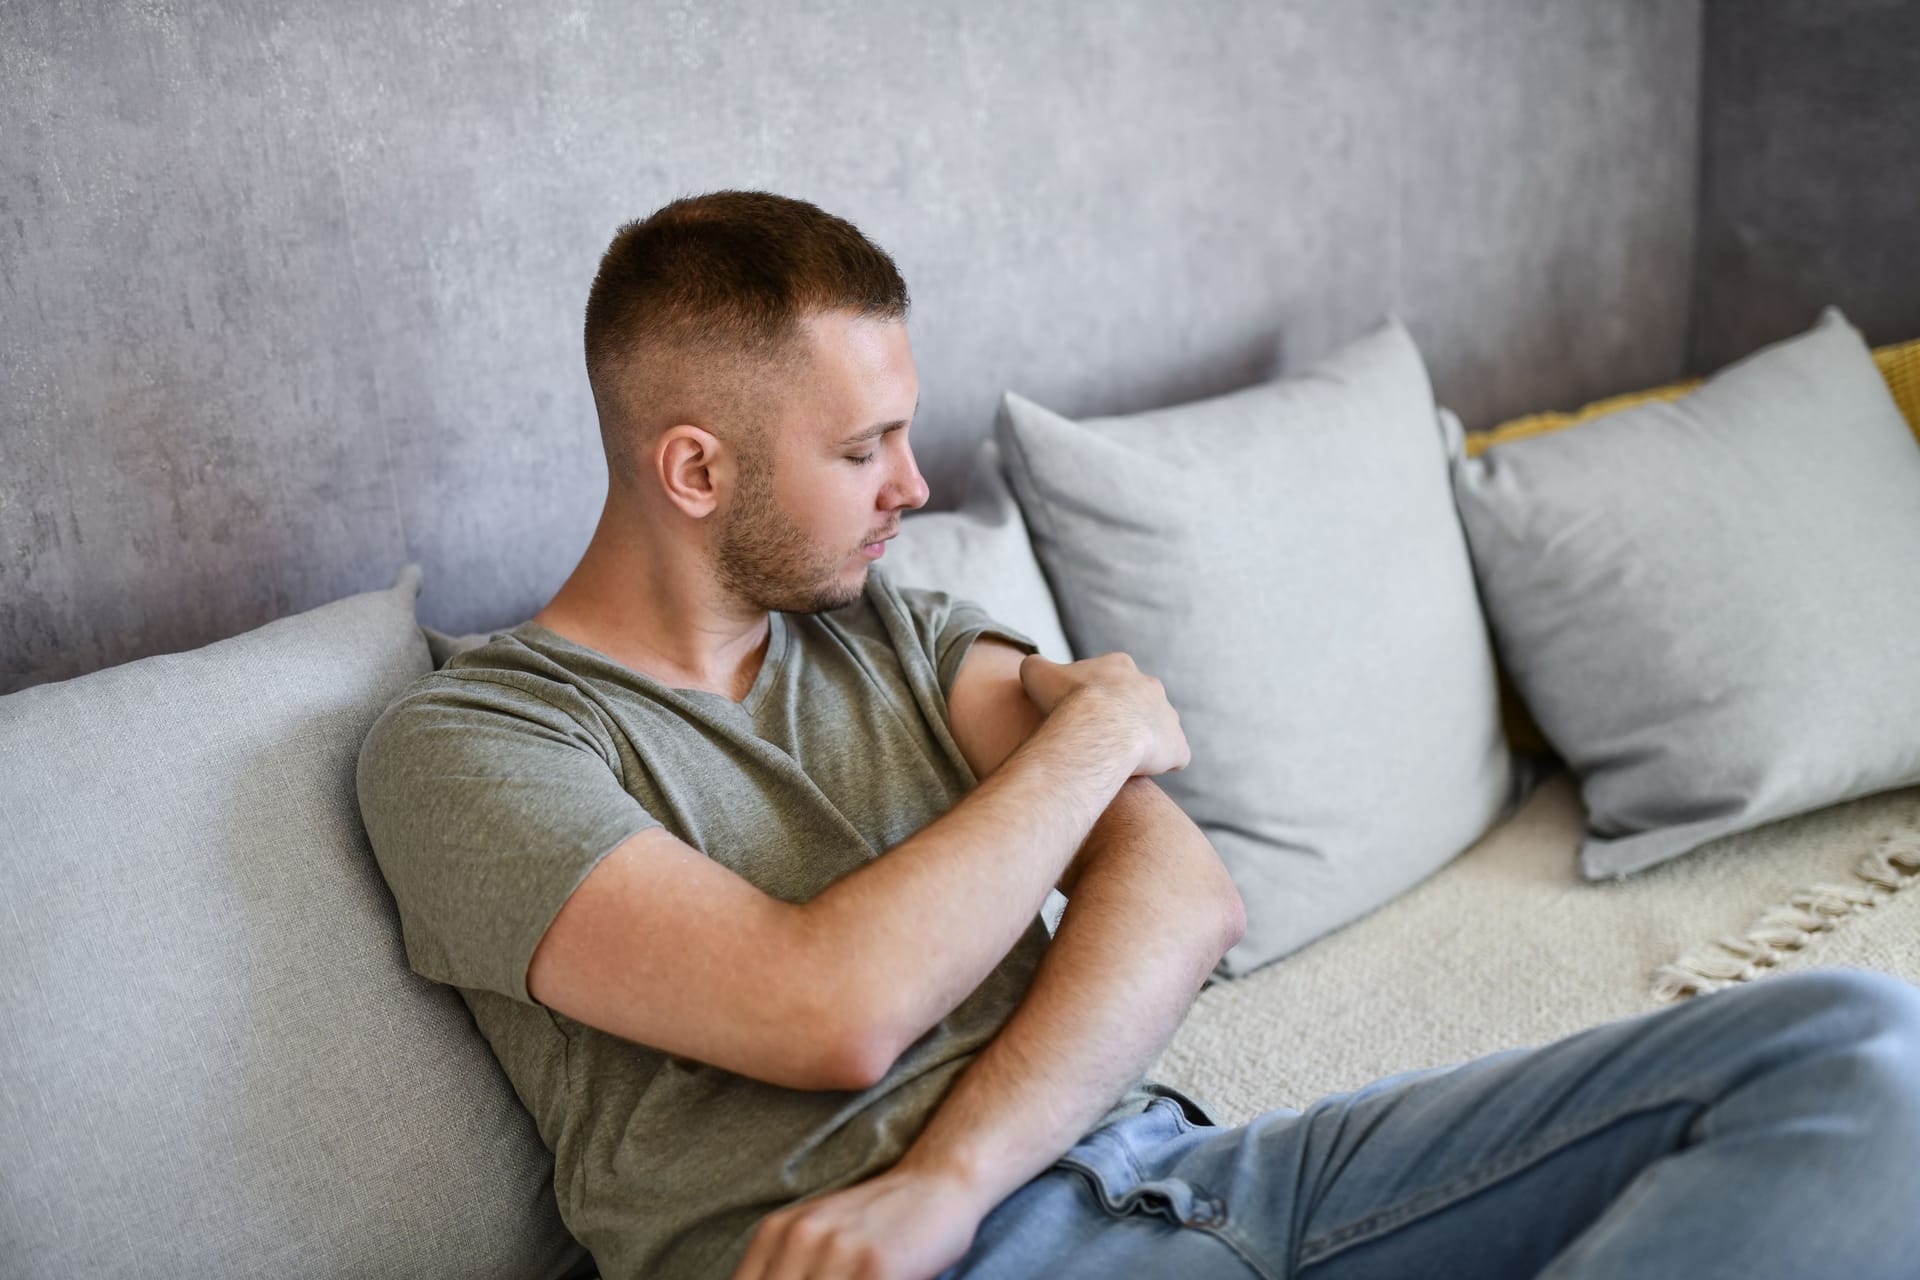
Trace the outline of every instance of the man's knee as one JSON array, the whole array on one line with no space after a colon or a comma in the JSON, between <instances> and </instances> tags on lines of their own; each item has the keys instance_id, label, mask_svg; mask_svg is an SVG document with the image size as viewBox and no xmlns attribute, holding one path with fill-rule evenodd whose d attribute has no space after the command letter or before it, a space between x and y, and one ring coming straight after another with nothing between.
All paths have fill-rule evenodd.
<instances>
[{"instance_id":1,"label":"man's knee","mask_svg":"<svg viewBox=\"0 0 1920 1280\"><path fill-rule=\"evenodd\" d=\"M1781 1003L1812 1013L1837 1013L1858 1022L1865 1034L1886 1034L1910 1040L1920 1038L1920 987L1884 971L1833 967L1808 970L1759 980L1754 984L1756 991L1770 988Z\"/></svg>"},{"instance_id":2,"label":"man's knee","mask_svg":"<svg viewBox=\"0 0 1920 1280\"><path fill-rule=\"evenodd\" d=\"M1769 997L1785 1031L1796 1027L1817 1037L1817 1045L1808 1045L1808 1052L1821 1055L1841 1053L1854 1059L1856 1070L1849 1073L1868 1094L1894 1095L1920 1103L1920 986L1879 970L1834 968L1810 970L1759 980L1754 991L1775 988Z\"/></svg>"}]
</instances>

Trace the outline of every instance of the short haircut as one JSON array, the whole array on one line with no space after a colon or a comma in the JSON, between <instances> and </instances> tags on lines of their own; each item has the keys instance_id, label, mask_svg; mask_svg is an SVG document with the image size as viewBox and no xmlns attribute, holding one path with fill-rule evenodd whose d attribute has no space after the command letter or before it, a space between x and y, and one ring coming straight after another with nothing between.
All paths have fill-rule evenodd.
<instances>
[{"instance_id":1,"label":"short haircut","mask_svg":"<svg viewBox=\"0 0 1920 1280\"><path fill-rule=\"evenodd\" d=\"M617 483L632 484L639 453L677 416L718 405L750 420L732 423L735 441L745 450L757 445L750 409L754 383L803 356L802 321L815 312L849 309L869 318L904 319L910 302L906 286L893 260L851 223L802 200L763 191L722 190L677 199L646 217L620 226L603 256L585 307L585 355L610 470Z\"/></svg>"}]
</instances>

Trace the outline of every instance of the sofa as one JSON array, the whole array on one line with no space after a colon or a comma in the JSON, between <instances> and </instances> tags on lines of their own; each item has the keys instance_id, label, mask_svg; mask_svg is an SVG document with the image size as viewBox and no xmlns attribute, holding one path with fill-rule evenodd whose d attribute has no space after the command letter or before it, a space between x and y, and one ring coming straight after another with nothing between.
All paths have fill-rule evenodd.
<instances>
[{"instance_id":1,"label":"sofa","mask_svg":"<svg viewBox=\"0 0 1920 1280\"><path fill-rule=\"evenodd\" d=\"M1455 1062L1809 966L1865 966L1920 978L1920 342L1872 350L1832 307L1807 330L1701 380L1471 433L1432 395L1417 349L1393 316L1307 370L1232 394L1130 417L1071 421L1010 390L957 509L912 515L874 572L977 600L1060 662L1124 647L1164 680L1195 748L1194 765L1162 781L1217 843L1249 906L1249 935L1208 983L1153 1071L1228 1124L1402 1071ZM556 1216L551 1157L456 992L408 970L395 911L359 820L353 780L361 737L407 685L490 634L448 635L417 619L423 566L408 562L385 584L187 652L150 657L0 697L0 971L7 975L0 1033L0 1278L61 1274L588 1277L595 1265Z\"/></svg>"},{"instance_id":2,"label":"sofa","mask_svg":"<svg viewBox=\"0 0 1920 1280\"><path fill-rule=\"evenodd\" d=\"M1230 397L1126 419L1067 424L1010 392L960 511L909 522L891 571L979 598L1059 659L1153 642L1152 617L1169 618L1154 659L1203 765L1207 736L1237 725L1254 733L1237 749L1269 754L1233 796L1161 779L1215 841L1247 900L1254 954L1224 962L1153 1070L1228 1124L1394 1074L1557 1038L1594 1024L1809 965L1868 966L1920 981L1920 894L1911 893L1920 859L1920 634L1908 623L1919 595L1920 341L1868 350L1837 308L1826 307L1807 330L1713 374L1463 434L1457 416L1431 402L1412 341L1395 320L1271 391L1237 443L1289 428L1309 437L1339 419L1341 391L1362 408L1346 453L1313 439L1260 456L1262 501L1281 488L1270 469L1298 464L1296 527L1268 531L1271 546L1304 546L1284 606L1234 604L1261 569L1236 564L1221 595L1189 589L1196 566L1178 552L1156 573L1139 545L1112 551L1125 529L1152 526L1151 478L1204 469L1182 436L1231 437ZM1446 642L1446 608L1414 600L1365 543L1371 520L1342 514L1338 479L1382 465L1372 429L1396 412L1378 387L1400 381L1409 451L1452 496L1463 547L1439 516L1416 535L1454 551L1413 564L1421 583L1454 569L1470 575L1479 613L1457 625L1446 677L1473 692L1464 705L1424 692L1417 710L1358 691L1367 680L1392 682L1361 618L1302 628L1308 644L1283 658L1286 677L1242 707L1233 698L1270 655L1256 651L1225 693L1206 689L1226 649L1217 633L1183 652L1184 633L1235 612L1242 628L1369 594L1418 631L1398 661L1417 663ZM1768 499L1816 503L1794 452L1864 419L1812 389L1852 382L1892 476L1877 508L1868 477L1839 468L1829 505L1864 522L1829 540L1798 580L1743 541L1776 517L1741 511L1745 485L1723 477L1722 513L1684 488L1691 472L1740 459ZM1262 844L1245 839L1263 811L1241 803L1316 749L1333 762L1288 782L1322 799L1353 772L1375 771L1337 801L1352 830L1321 820L1317 848L1288 847L1303 823ZM1426 853L1384 852L1360 825L1372 807L1418 807L1444 831L1445 807L1420 794L1418 773L1440 774L1469 811L1471 836L1439 838ZM1343 899L1320 891L1322 865L1353 858L1402 863ZM1471 763L1490 726L1511 784L1475 798ZM1875 577L1858 542L1873 511L1906 531ZM1395 731L1422 738L1413 769L1382 784L1382 743ZM1635 540L1610 562L1628 498L1658 484L1679 489L1635 514ZM1763 479L1760 426L1770 416L1786 479ZM1827 651L1800 649L1813 612L1841 622ZM1729 540L1684 563L1677 550L1716 522ZM1662 725L1658 716L1704 687L1718 702ZM1771 627L1745 654L1701 637ZM1652 757L1636 814L1619 774ZM1698 443L1696 456L1646 457L1659 437ZM1154 538L1193 521L1189 502L1172 502ZM1330 668L1335 695L1314 707L1312 667ZM1387 534L1397 559L1417 533L1398 523ZM1214 478L1224 482L1250 464L1237 450ZM1831 664L1821 687L1791 664ZM1341 732L1370 714L1356 746L1339 746ZM1230 527L1258 512L1228 496ZM1764 806L1738 805L1742 787L1768 792ZM1292 884L1284 868L1289 855L1312 869ZM1423 761L1441 751L1456 759L1451 773ZM1392 476L1379 470L1365 484L1384 495ZM1760 703L1786 689L1802 707ZM1427 414L1440 418L1437 438L1420 439ZM1360 660L1327 658L1332 646L1361 651ZM1493 654L1482 667L1480 618ZM1328 577L1316 596L1309 561ZM1267 726L1280 713L1308 726ZM1394 841L1419 836L1388 822ZM1077 530L1071 516L1105 513Z\"/></svg>"}]
</instances>

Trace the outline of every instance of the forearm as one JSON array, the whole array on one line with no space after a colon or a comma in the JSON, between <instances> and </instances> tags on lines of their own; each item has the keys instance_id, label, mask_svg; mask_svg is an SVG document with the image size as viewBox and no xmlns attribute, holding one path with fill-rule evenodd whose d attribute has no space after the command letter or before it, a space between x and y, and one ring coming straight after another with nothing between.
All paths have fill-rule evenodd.
<instances>
[{"instance_id":1,"label":"forearm","mask_svg":"<svg viewBox=\"0 0 1920 1280\"><path fill-rule=\"evenodd\" d=\"M956 1177L975 1191L982 1214L1061 1156L1093 1126L1165 1048L1212 968L1245 927L1237 895L1216 853L1190 820L1149 780L1139 777L1128 782L1088 842L1076 890L1021 1006L960 1078L898 1165Z\"/></svg>"},{"instance_id":2,"label":"forearm","mask_svg":"<svg viewBox=\"0 0 1920 1280\"><path fill-rule=\"evenodd\" d=\"M1047 895L1130 775L1139 748L1113 739L1110 722L1094 714L1078 714L1063 705L996 770L942 816L804 904L805 923L834 961L841 998L859 1007L877 1042L874 1052L888 1059L954 1008L988 976L1037 916Z\"/></svg>"}]
</instances>

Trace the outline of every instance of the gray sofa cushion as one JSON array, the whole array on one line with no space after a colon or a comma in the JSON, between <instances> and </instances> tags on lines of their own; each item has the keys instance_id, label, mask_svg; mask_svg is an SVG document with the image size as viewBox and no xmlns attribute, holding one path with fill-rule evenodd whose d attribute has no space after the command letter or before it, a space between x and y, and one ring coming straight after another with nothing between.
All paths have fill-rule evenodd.
<instances>
[{"instance_id":1,"label":"gray sofa cushion","mask_svg":"<svg viewBox=\"0 0 1920 1280\"><path fill-rule=\"evenodd\" d=\"M1220 966L1231 977L1278 958L1383 903L1455 857L1519 804L1537 774L1516 766L1501 729L1494 663L1452 497L1428 379L1410 335L1393 319L1298 375L1171 409L1075 422L1008 392L996 426L1012 482L1076 655L1124 650L1165 684L1193 750L1190 766L1157 779L1206 833L1233 875L1247 909L1248 929Z\"/></svg>"},{"instance_id":2,"label":"gray sofa cushion","mask_svg":"<svg viewBox=\"0 0 1920 1280\"><path fill-rule=\"evenodd\" d=\"M455 991L415 977L405 965L394 907L369 849L355 803L354 769L363 734L388 701L430 666L414 611L421 571L409 564L390 588L353 596L189 652L158 656L0 697L0 973L7 975L0 1002L0 1270L9 1275L260 1275L555 1276L591 1261L558 1221L548 1152Z\"/></svg>"},{"instance_id":3,"label":"gray sofa cushion","mask_svg":"<svg viewBox=\"0 0 1920 1280\"><path fill-rule=\"evenodd\" d=\"M1685 853L1717 837L1920 779L1920 451L1862 337L1835 307L1827 307L1810 330L1752 353L1677 400L1643 404L1558 431L1497 444L1467 459L1458 418L1444 412L1459 507L1500 656L1542 731L1579 779L1588 818L1579 864L1589 878L1624 874Z\"/></svg>"}]
</instances>

